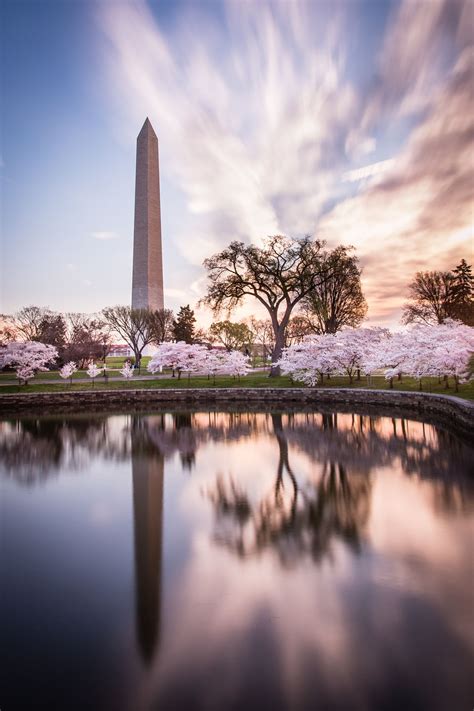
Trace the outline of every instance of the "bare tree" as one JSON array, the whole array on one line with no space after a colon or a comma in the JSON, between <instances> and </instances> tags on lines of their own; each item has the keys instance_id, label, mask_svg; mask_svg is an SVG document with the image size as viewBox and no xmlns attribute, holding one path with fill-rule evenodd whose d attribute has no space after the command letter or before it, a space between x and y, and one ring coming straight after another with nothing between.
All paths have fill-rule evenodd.
<instances>
[{"instance_id":1,"label":"bare tree","mask_svg":"<svg viewBox=\"0 0 474 711\"><path fill-rule=\"evenodd\" d=\"M314 320L305 315L294 315L290 320L287 328L285 345L289 346L293 344L301 343L305 337L311 334L318 333L318 327Z\"/></svg>"},{"instance_id":2,"label":"bare tree","mask_svg":"<svg viewBox=\"0 0 474 711\"><path fill-rule=\"evenodd\" d=\"M261 347L261 354L265 361L271 354L274 348L274 334L271 321L268 319L258 319L252 316L250 319L250 327L253 333L253 338L254 344Z\"/></svg>"},{"instance_id":3,"label":"bare tree","mask_svg":"<svg viewBox=\"0 0 474 711\"><path fill-rule=\"evenodd\" d=\"M450 316L453 293L453 273L446 271L427 271L418 272L408 288L411 301L404 306L402 320L404 324L415 323L441 323Z\"/></svg>"},{"instance_id":4,"label":"bare tree","mask_svg":"<svg viewBox=\"0 0 474 711\"><path fill-rule=\"evenodd\" d=\"M324 249L324 243L310 238L294 239L278 235L267 238L263 248L234 241L227 248L204 261L209 280L207 294L202 301L216 313L226 308L228 312L248 296L255 298L267 311L271 321L275 340L272 356L271 375L279 375L279 368L276 364L285 344L286 330L292 313L296 306L330 276L333 267L328 260L329 255Z\"/></svg>"},{"instance_id":5,"label":"bare tree","mask_svg":"<svg viewBox=\"0 0 474 711\"><path fill-rule=\"evenodd\" d=\"M350 248L340 246L334 250L330 256L329 261L332 267L330 277L317 285L308 295L303 303L303 308L308 320L307 325L308 329L319 334L335 333L344 326L357 327L365 317L367 310L367 304L361 288L361 271L358 264L358 258L350 253Z\"/></svg>"},{"instance_id":6,"label":"bare tree","mask_svg":"<svg viewBox=\"0 0 474 711\"><path fill-rule=\"evenodd\" d=\"M105 308L102 313L106 322L108 323L112 330L116 332L134 352L135 360L135 364L140 370L140 364L144 348L154 341L151 325L150 311L146 309L135 309L128 306L116 306Z\"/></svg>"},{"instance_id":7,"label":"bare tree","mask_svg":"<svg viewBox=\"0 0 474 711\"><path fill-rule=\"evenodd\" d=\"M45 317L51 316L53 312L48 308L31 305L23 308L14 315L14 327L16 332L27 341L36 341L40 340L42 322L44 321Z\"/></svg>"},{"instance_id":8,"label":"bare tree","mask_svg":"<svg viewBox=\"0 0 474 711\"><path fill-rule=\"evenodd\" d=\"M67 342L64 355L64 360L72 360L76 362L80 368L84 368L91 360L99 359L105 362L106 357L110 351L111 345L111 329L104 319L98 318L97 316L78 313L70 313L66 315L67 329Z\"/></svg>"},{"instance_id":9,"label":"bare tree","mask_svg":"<svg viewBox=\"0 0 474 711\"><path fill-rule=\"evenodd\" d=\"M150 320L150 329L152 337L152 343L159 344L163 342L171 340L173 337L173 333L174 315L172 310L168 309L160 309L150 312L149 316Z\"/></svg>"}]
</instances>

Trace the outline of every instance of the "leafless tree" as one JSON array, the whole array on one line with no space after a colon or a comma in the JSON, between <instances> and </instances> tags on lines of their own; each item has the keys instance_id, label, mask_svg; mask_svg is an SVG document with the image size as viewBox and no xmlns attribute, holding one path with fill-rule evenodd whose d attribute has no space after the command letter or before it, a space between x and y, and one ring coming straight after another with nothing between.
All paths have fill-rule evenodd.
<instances>
[{"instance_id":1,"label":"leafless tree","mask_svg":"<svg viewBox=\"0 0 474 711\"><path fill-rule=\"evenodd\" d=\"M289 346L293 344L301 343L305 337L314 333L318 333L318 329L315 320L306 315L300 314L292 317L290 320L287 328L285 345Z\"/></svg>"},{"instance_id":2,"label":"leafless tree","mask_svg":"<svg viewBox=\"0 0 474 711\"><path fill-rule=\"evenodd\" d=\"M311 292L328 279L332 272L333 265L329 259L331 253L325 251L323 242L306 237L302 239L294 239L278 235L267 238L263 248L235 241L222 251L205 260L204 265L208 272L208 292L202 301L216 313L225 310L229 311L249 296L257 300L267 311L271 321L275 340L272 356L273 365L270 375L279 375L279 368L276 364L285 344L286 330L293 311Z\"/></svg>"},{"instance_id":3,"label":"leafless tree","mask_svg":"<svg viewBox=\"0 0 474 711\"><path fill-rule=\"evenodd\" d=\"M23 308L16 313L14 317L14 327L17 334L26 341L36 341L40 340L42 324L45 318L52 315L53 312L48 308L31 305Z\"/></svg>"},{"instance_id":4,"label":"leafless tree","mask_svg":"<svg viewBox=\"0 0 474 711\"><path fill-rule=\"evenodd\" d=\"M172 310L168 309L159 309L154 311L150 311L149 317L150 319L150 329L152 337L152 343L159 344L165 341L170 341L173 337L173 333L174 315Z\"/></svg>"},{"instance_id":5,"label":"leafless tree","mask_svg":"<svg viewBox=\"0 0 474 711\"><path fill-rule=\"evenodd\" d=\"M441 323L451 315L451 306L453 298L453 286L454 278L452 273L447 271L427 271L418 272L408 288L411 302L404 306L402 319L404 324L415 323Z\"/></svg>"},{"instance_id":6,"label":"leafless tree","mask_svg":"<svg viewBox=\"0 0 474 711\"><path fill-rule=\"evenodd\" d=\"M79 313L70 313L66 315L67 331L67 341L64 354L64 360L73 360L78 364L79 368L83 368L92 360L99 360L104 361L110 351L112 339L111 336L111 328L104 319L96 316Z\"/></svg>"},{"instance_id":7,"label":"leafless tree","mask_svg":"<svg viewBox=\"0 0 474 711\"><path fill-rule=\"evenodd\" d=\"M253 343L261 347L262 355L265 361L271 354L274 348L274 334L271 321L268 319L258 319L252 316L249 321L253 336Z\"/></svg>"},{"instance_id":8,"label":"leafless tree","mask_svg":"<svg viewBox=\"0 0 474 711\"><path fill-rule=\"evenodd\" d=\"M358 258L351 253L349 248L341 246L335 249L329 257L329 263L332 267L329 278L320 282L308 295L303 302L303 309L307 319L307 326L309 330L320 334L329 333L335 333L344 326L357 327L365 317L367 310L367 304L361 288L361 272L358 262Z\"/></svg>"},{"instance_id":9,"label":"leafless tree","mask_svg":"<svg viewBox=\"0 0 474 711\"><path fill-rule=\"evenodd\" d=\"M105 308L102 313L105 320L113 331L117 333L134 352L136 366L140 369L140 364L143 352L146 346L154 341L153 331L151 325L150 311L146 309L135 309L128 306L116 306Z\"/></svg>"}]
</instances>

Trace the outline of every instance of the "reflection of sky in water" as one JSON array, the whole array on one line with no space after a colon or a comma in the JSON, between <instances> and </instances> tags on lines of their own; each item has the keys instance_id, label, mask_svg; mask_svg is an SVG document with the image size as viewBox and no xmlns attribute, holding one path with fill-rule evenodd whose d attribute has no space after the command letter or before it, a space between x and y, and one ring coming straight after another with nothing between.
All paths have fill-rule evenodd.
<instances>
[{"instance_id":1,"label":"reflection of sky in water","mask_svg":"<svg viewBox=\"0 0 474 711\"><path fill-rule=\"evenodd\" d=\"M338 709L463 708L470 704L469 665L472 658L472 541L473 505L472 450L452 434L419 422L354 415L182 413L178 415L49 418L1 423L3 557L6 576L2 606L9 685L6 692L24 706L33 699L67 708L143 709L320 708Z\"/></svg>"}]
</instances>

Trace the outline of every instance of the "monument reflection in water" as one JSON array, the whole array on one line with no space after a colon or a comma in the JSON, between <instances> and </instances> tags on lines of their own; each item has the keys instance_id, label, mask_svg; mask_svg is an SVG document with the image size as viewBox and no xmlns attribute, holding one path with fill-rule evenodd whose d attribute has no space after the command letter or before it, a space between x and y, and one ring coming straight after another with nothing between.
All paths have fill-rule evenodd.
<instances>
[{"instance_id":1,"label":"monument reflection in water","mask_svg":"<svg viewBox=\"0 0 474 711\"><path fill-rule=\"evenodd\" d=\"M426 709L465 708L472 700L472 533L474 496L471 447L448 431L413 421L332 413L181 413L148 415L25 419L1 424L3 564L2 614L5 708L39 707L105 709Z\"/></svg>"}]
</instances>

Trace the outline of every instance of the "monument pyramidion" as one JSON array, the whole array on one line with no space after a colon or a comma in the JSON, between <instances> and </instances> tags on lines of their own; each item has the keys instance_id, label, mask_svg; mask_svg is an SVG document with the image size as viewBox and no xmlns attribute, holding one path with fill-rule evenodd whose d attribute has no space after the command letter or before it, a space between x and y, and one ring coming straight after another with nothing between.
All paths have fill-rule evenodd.
<instances>
[{"instance_id":1,"label":"monument pyramidion","mask_svg":"<svg viewBox=\"0 0 474 711\"><path fill-rule=\"evenodd\" d=\"M158 145L158 139L150 121L147 117L137 138L135 204L133 262L132 289L132 308L143 308L153 310L164 309L162 249L160 195Z\"/></svg>"}]
</instances>

